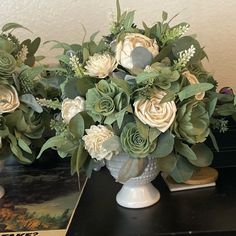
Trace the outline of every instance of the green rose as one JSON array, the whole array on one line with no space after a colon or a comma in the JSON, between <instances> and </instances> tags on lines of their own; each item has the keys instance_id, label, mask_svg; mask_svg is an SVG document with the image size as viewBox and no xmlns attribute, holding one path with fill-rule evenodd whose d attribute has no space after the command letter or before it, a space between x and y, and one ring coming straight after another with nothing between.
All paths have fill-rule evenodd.
<instances>
[{"instance_id":1,"label":"green rose","mask_svg":"<svg viewBox=\"0 0 236 236\"><path fill-rule=\"evenodd\" d=\"M183 139L192 144L204 142L209 134L210 130L209 129L209 115L205 107L204 103L197 101L191 101L186 103L181 107L180 107L177 113L177 116L176 121L174 124L174 130L177 136L178 137Z\"/></svg>"},{"instance_id":2,"label":"green rose","mask_svg":"<svg viewBox=\"0 0 236 236\"><path fill-rule=\"evenodd\" d=\"M104 123L107 124L111 124L117 120L116 114L120 112L125 112L124 108L125 109L129 104L130 97L123 91L114 83L105 81L106 80L101 80L96 84L95 88L89 89L86 95L86 99L85 104L86 110L91 117L92 117L94 121L98 121L101 122L105 117Z\"/></svg>"},{"instance_id":3,"label":"green rose","mask_svg":"<svg viewBox=\"0 0 236 236\"><path fill-rule=\"evenodd\" d=\"M44 131L44 126L41 114L35 112L31 109L29 108L25 108L24 113L22 110L18 110L13 113L9 114L5 116L7 125L11 131L18 130L16 131L20 132L29 138L33 139L37 139L41 137Z\"/></svg>"},{"instance_id":4,"label":"green rose","mask_svg":"<svg viewBox=\"0 0 236 236\"><path fill-rule=\"evenodd\" d=\"M96 88L98 92L102 95L106 95L112 97L112 98L118 93L118 89L114 84L110 83L109 84L106 80L102 80L100 81L96 84Z\"/></svg>"},{"instance_id":5,"label":"green rose","mask_svg":"<svg viewBox=\"0 0 236 236\"><path fill-rule=\"evenodd\" d=\"M121 135L120 136L121 143L123 150L133 157L136 158L144 158L146 157L155 150L157 142L156 143L156 139L152 142L149 141L149 139L144 139L140 134L137 128L136 124L131 122L131 123L126 124L122 131Z\"/></svg>"},{"instance_id":6,"label":"green rose","mask_svg":"<svg viewBox=\"0 0 236 236\"><path fill-rule=\"evenodd\" d=\"M109 96L102 96L104 97L100 97L100 99L94 103L94 110L95 112L100 114L104 116L108 116L112 114L113 113L115 109L115 105L113 99Z\"/></svg>"},{"instance_id":7,"label":"green rose","mask_svg":"<svg viewBox=\"0 0 236 236\"><path fill-rule=\"evenodd\" d=\"M2 50L0 50L0 78L6 78L10 77L13 72L14 72L16 65L16 61L14 57L10 54Z\"/></svg>"}]
</instances>

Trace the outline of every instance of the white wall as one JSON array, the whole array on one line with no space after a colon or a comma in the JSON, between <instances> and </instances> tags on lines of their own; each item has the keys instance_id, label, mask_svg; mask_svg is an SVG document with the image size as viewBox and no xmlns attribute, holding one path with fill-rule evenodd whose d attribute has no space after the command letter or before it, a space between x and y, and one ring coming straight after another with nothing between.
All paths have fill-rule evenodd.
<instances>
[{"instance_id":1,"label":"white wall","mask_svg":"<svg viewBox=\"0 0 236 236\"><path fill-rule=\"evenodd\" d=\"M119 0L123 9L136 9L136 21L139 25L143 20L147 23L153 23L161 18L161 14L162 10L167 11L171 17L176 13L181 12L180 16L173 22L187 21L191 26L189 33L197 33L198 37L203 47L204 46L211 62L205 62L206 67L215 77L219 82L219 86L232 86L236 92L236 48L234 44L236 43L236 0L165 0ZM17 30L17 34L21 37L32 37L40 35L43 41L56 39L60 41L71 43L80 43L84 35L81 25L82 24L86 27L88 36L95 31L100 30L100 35L107 34L109 25L109 14L111 11L115 12L115 0L18 0L0 0L0 7L1 11L0 18L0 26L8 22L17 22L31 29L34 33L33 35L22 30ZM47 56L47 62L53 63L53 52L48 50L48 45L42 47L40 53Z\"/></svg>"}]
</instances>

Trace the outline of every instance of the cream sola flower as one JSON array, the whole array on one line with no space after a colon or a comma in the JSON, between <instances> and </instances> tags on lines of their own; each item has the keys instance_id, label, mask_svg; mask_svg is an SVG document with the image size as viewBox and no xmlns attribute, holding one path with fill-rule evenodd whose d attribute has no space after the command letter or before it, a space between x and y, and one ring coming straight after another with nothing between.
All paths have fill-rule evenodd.
<instances>
[{"instance_id":1,"label":"cream sola flower","mask_svg":"<svg viewBox=\"0 0 236 236\"><path fill-rule=\"evenodd\" d=\"M85 107L85 101L83 97L77 96L77 97L73 99L69 99L67 98L63 100L62 105L62 117L64 121L64 122L68 124L73 117L77 114L82 111L84 111Z\"/></svg>"},{"instance_id":2,"label":"cream sola flower","mask_svg":"<svg viewBox=\"0 0 236 236\"><path fill-rule=\"evenodd\" d=\"M149 125L151 127L159 129L161 132L165 132L171 125L173 122L175 118L176 112L177 110L174 101L162 103L160 103L162 99L166 94L164 91L160 90L156 90L152 95L150 99L151 100L145 99L140 99L134 102L135 114L139 119L142 123Z\"/></svg>"},{"instance_id":3,"label":"cream sola flower","mask_svg":"<svg viewBox=\"0 0 236 236\"><path fill-rule=\"evenodd\" d=\"M109 74L115 70L117 66L117 62L115 58L109 54L108 53L102 54L97 54L97 53L92 56L90 56L88 62L87 60L86 65L85 67L86 71L85 73L92 77L104 78L108 76Z\"/></svg>"},{"instance_id":4,"label":"cream sola flower","mask_svg":"<svg viewBox=\"0 0 236 236\"><path fill-rule=\"evenodd\" d=\"M18 96L16 89L12 86L8 85L0 85L0 114L14 112L16 108L18 108L20 104Z\"/></svg>"},{"instance_id":5,"label":"cream sola flower","mask_svg":"<svg viewBox=\"0 0 236 236\"><path fill-rule=\"evenodd\" d=\"M118 43L116 47L116 58L119 64L126 68L131 69L135 66L133 61L132 54L136 48L142 48L147 49L151 56L151 60L156 56L157 56L159 52L159 48L155 39L151 39L144 35L137 33L128 33L122 41L118 42Z\"/></svg>"},{"instance_id":6,"label":"cream sola flower","mask_svg":"<svg viewBox=\"0 0 236 236\"><path fill-rule=\"evenodd\" d=\"M103 147L103 143L109 139L114 136L114 134L112 130L111 130L106 126L101 125L95 126L97 125L92 125L90 128L85 130L87 134L83 136L82 140L83 139L85 144L85 148L88 152L90 154L91 158L94 158L98 160L102 160L105 159L110 160L114 154L118 154L118 151L111 151L107 150Z\"/></svg>"}]
</instances>

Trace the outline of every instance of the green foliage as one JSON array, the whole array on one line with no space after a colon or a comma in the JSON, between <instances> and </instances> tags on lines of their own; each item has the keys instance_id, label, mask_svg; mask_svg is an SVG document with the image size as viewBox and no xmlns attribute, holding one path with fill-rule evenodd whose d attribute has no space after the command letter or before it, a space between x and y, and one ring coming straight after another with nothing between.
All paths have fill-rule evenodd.
<instances>
[{"instance_id":1,"label":"green foliage","mask_svg":"<svg viewBox=\"0 0 236 236\"><path fill-rule=\"evenodd\" d=\"M88 157L88 153L84 150L82 141L79 145L78 149L77 147L76 149L73 153L71 159L71 173L72 175L76 173L79 173L85 162Z\"/></svg>"},{"instance_id":2,"label":"green foliage","mask_svg":"<svg viewBox=\"0 0 236 236\"><path fill-rule=\"evenodd\" d=\"M174 144L174 138L170 131L168 130L160 135L159 135L156 148L151 154L151 157L157 158L161 158L167 156L172 152Z\"/></svg>"},{"instance_id":3,"label":"green foliage","mask_svg":"<svg viewBox=\"0 0 236 236\"><path fill-rule=\"evenodd\" d=\"M208 148L204 143L201 143L193 145L191 149L192 149L195 154L197 158L195 159L190 160L190 164L191 163L196 166L200 167L204 167L209 166L212 162L213 158L213 154L210 148Z\"/></svg>"},{"instance_id":4,"label":"green foliage","mask_svg":"<svg viewBox=\"0 0 236 236\"><path fill-rule=\"evenodd\" d=\"M118 176L116 181L123 183L130 179L130 178L140 176L143 172L148 163L148 160L144 159L128 159L123 165L120 169Z\"/></svg>"},{"instance_id":5,"label":"green foliage","mask_svg":"<svg viewBox=\"0 0 236 236\"><path fill-rule=\"evenodd\" d=\"M213 89L213 85L208 83L198 83L200 84L189 85L183 88L183 90L181 90L178 94L178 98L179 96L180 101L182 101L188 98L197 94L197 93L201 93L211 89L212 87Z\"/></svg>"},{"instance_id":6,"label":"green foliage","mask_svg":"<svg viewBox=\"0 0 236 236\"><path fill-rule=\"evenodd\" d=\"M169 174L170 173L175 169L177 162L176 155L175 155L172 153L168 155L161 158L159 158L155 161L157 161L158 168L159 166L160 171L162 171Z\"/></svg>"},{"instance_id":7,"label":"green foliage","mask_svg":"<svg viewBox=\"0 0 236 236\"><path fill-rule=\"evenodd\" d=\"M177 183L181 183L185 182L189 179L190 179L193 174L194 170L195 170L191 164L184 158L180 156L176 155L176 160L177 162L175 166L171 172L170 175Z\"/></svg>"},{"instance_id":8,"label":"green foliage","mask_svg":"<svg viewBox=\"0 0 236 236\"><path fill-rule=\"evenodd\" d=\"M2 28L2 32L7 32L5 31L13 30L18 28L22 28L27 30L30 31L29 29L17 23L9 23L5 24Z\"/></svg>"},{"instance_id":9,"label":"green foliage","mask_svg":"<svg viewBox=\"0 0 236 236\"><path fill-rule=\"evenodd\" d=\"M176 137L175 142L175 151L181 155L181 156L186 157L189 161L194 160L198 159L197 158L196 154L194 152L190 147L190 146L182 142L178 139Z\"/></svg>"}]
</instances>

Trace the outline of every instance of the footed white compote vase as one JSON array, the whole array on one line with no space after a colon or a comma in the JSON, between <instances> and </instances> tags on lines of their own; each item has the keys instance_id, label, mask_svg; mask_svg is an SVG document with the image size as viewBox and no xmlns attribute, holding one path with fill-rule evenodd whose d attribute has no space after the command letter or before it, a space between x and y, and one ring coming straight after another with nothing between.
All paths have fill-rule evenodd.
<instances>
[{"instance_id":1,"label":"footed white compote vase","mask_svg":"<svg viewBox=\"0 0 236 236\"><path fill-rule=\"evenodd\" d=\"M0 199L4 196L5 192L4 188L0 185ZM0 160L0 172L1 172L4 166L4 161L2 160Z\"/></svg>"},{"instance_id":2,"label":"footed white compote vase","mask_svg":"<svg viewBox=\"0 0 236 236\"><path fill-rule=\"evenodd\" d=\"M150 206L158 202L160 198L160 194L158 190L152 185L151 181L155 179L159 172L155 159L149 158L148 160L148 164L145 169L143 173L139 176L134 178L129 179L128 181L124 182L122 187L120 191L116 194L116 200L118 204L124 207L131 208L142 208ZM117 179L120 169L127 160L129 158L130 158L128 154L124 153L121 153L111 158L111 160L106 160L106 166L109 170L112 176Z\"/></svg>"}]
</instances>

